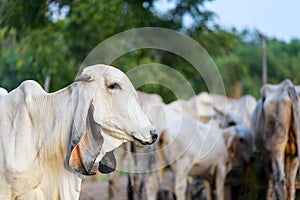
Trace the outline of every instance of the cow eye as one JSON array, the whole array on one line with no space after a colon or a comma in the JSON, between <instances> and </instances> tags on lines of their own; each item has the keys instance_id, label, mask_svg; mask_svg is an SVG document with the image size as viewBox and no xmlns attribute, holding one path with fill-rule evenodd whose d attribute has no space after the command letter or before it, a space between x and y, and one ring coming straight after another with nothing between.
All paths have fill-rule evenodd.
<instances>
[{"instance_id":1,"label":"cow eye","mask_svg":"<svg viewBox=\"0 0 300 200\"><path fill-rule=\"evenodd\" d=\"M113 83L109 85L108 88L111 89L121 89L120 85L117 83Z\"/></svg>"}]
</instances>

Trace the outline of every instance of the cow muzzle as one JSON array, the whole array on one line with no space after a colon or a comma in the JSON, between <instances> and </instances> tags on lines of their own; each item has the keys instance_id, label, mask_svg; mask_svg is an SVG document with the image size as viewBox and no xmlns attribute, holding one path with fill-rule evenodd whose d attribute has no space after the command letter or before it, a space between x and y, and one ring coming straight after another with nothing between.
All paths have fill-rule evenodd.
<instances>
[{"instance_id":1,"label":"cow muzzle","mask_svg":"<svg viewBox=\"0 0 300 200\"><path fill-rule=\"evenodd\" d=\"M158 131L156 130L150 130L150 136L149 138L141 139L137 137L133 136L135 140L136 140L143 145L150 145L152 144L157 140L158 136Z\"/></svg>"}]
</instances>

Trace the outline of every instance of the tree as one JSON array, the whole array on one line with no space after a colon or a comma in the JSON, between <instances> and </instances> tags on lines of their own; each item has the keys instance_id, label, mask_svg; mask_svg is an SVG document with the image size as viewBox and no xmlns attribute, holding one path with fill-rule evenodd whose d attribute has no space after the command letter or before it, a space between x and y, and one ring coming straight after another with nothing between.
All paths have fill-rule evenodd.
<instances>
[{"instance_id":1,"label":"tree","mask_svg":"<svg viewBox=\"0 0 300 200\"><path fill-rule=\"evenodd\" d=\"M21 38L18 42L12 32L9 39L6 44L1 45L1 52L0 56L1 64L0 72L1 76L1 86L11 90L20 84L20 82L26 79L36 79L42 86L46 76L50 75L52 80L51 85L51 91L56 90L64 86L74 80L74 70L72 70L71 63L66 58L64 50L64 41L63 37L59 32L55 32L37 29L31 31L30 35Z\"/></svg>"},{"instance_id":2,"label":"tree","mask_svg":"<svg viewBox=\"0 0 300 200\"><path fill-rule=\"evenodd\" d=\"M257 31L251 32L245 31L239 35L243 41L241 45L237 45L227 56L218 55L214 57L224 79L228 95L233 96L239 96L242 94L252 94L259 98L260 94L262 67L262 53L261 44L259 39L259 32ZM289 43L275 39L267 39L268 79L268 83L276 84L287 78L291 79L295 84L299 84L300 73L299 72L299 51L300 45L299 40L293 40Z\"/></svg>"},{"instance_id":3,"label":"tree","mask_svg":"<svg viewBox=\"0 0 300 200\"><path fill-rule=\"evenodd\" d=\"M209 20L209 13L204 10L202 5L206 0L200 0L192 1L188 0L176 1L175 7L164 14L158 13L155 9L154 4L155 0L141 1L125 0L127 1L115 0L109 1L99 0L85 1L73 0L30 2L23 0L17 0L12 2L7 0L1 0L0 15L0 22L2 29L6 34L1 35L3 40L12 40L13 42L7 42L6 47L2 46L3 53L0 61L4 67L1 71L4 77L9 72L9 77L15 74L15 81L11 82L8 80L14 80L9 78L0 85L13 89L21 80L28 79L37 79L41 84L49 73L52 77L53 83L50 90L54 90L71 81L79 66L85 57L94 47L107 38L120 32L137 27L154 26L169 28L183 32L183 19L184 15L188 14L195 17L195 24L192 28L199 27L204 28ZM154 61L160 62L164 59L160 56L160 51L154 51L140 50L125 59L117 61L114 64L122 69L130 68L124 66L135 66L132 64L141 64ZM178 65L174 63L166 62L189 77L190 70L186 70L185 63ZM65 18L58 20L54 17L58 14L64 14ZM157 89L159 93L163 94L163 90ZM175 59L169 59L170 62Z\"/></svg>"},{"instance_id":4,"label":"tree","mask_svg":"<svg viewBox=\"0 0 300 200\"><path fill-rule=\"evenodd\" d=\"M1 76L0 85L10 89L18 86L23 79L37 79L42 85L46 76L50 75L52 80L50 91L63 87L74 80L78 68L83 60L94 47L112 35L134 28L149 26L165 27L185 33L200 43L212 57L217 65L224 79L228 95L237 97L246 93L259 95L261 75L261 46L258 31L251 32L247 30L239 32L234 29L227 30L217 25L210 26L206 25L213 22L214 15L203 6L207 0L190 0L172 1L173 7L164 13L159 13L154 6L158 0L114 0L110 1L98 0L85 1L75 0L53 0L36 2L21 0L12 1L0 0L0 49ZM143 49L128 53L115 61L113 65L126 72L136 66L149 63L159 63L167 65L177 70L190 82L196 93L208 90L201 76L194 76L198 73L187 61L172 53L159 50ZM291 78L295 84L299 78L299 40L293 40L289 43L268 38L268 74L270 83L276 83L285 78ZM155 92L161 94L167 102L174 100L174 95L168 89L158 86L150 85L139 88L148 92ZM195 19L190 27L184 27L183 18L188 15Z\"/></svg>"}]
</instances>

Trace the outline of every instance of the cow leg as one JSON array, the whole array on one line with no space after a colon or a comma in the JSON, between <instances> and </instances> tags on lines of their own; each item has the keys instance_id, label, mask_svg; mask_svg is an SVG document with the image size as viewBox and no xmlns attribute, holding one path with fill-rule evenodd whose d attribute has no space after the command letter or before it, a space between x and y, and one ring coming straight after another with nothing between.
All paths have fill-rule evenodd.
<instances>
[{"instance_id":1,"label":"cow leg","mask_svg":"<svg viewBox=\"0 0 300 200\"><path fill-rule=\"evenodd\" d=\"M263 155L265 156L263 161L264 163L264 167L265 173L267 176L268 183L267 187L267 191L266 198L267 200L271 200L275 199L274 188L274 184L273 186L274 179L272 169L271 159L270 161L269 157L270 159L269 152L268 154L266 150L265 152L267 154Z\"/></svg>"},{"instance_id":2,"label":"cow leg","mask_svg":"<svg viewBox=\"0 0 300 200\"><path fill-rule=\"evenodd\" d=\"M212 190L210 181L205 179L204 182L207 195L207 200L212 200Z\"/></svg>"},{"instance_id":3,"label":"cow leg","mask_svg":"<svg viewBox=\"0 0 300 200\"><path fill-rule=\"evenodd\" d=\"M291 178L291 164L292 160L291 156L287 155L286 154L285 163L285 171L286 181L287 195L287 199L290 199L290 194L291 180L290 182Z\"/></svg>"},{"instance_id":4,"label":"cow leg","mask_svg":"<svg viewBox=\"0 0 300 200\"><path fill-rule=\"evenodd\" d=\"M291 99L287 92L283 92L280 97L279 100L278 110L278 114L276 126L276 130L275 134L277 138L275 147L276 158L278 158L278 162L279 176L278 184L280 184L281 193L278 195L280 195L280 199L286 199L287 197L287 183L290 184L290 179L291 175L290 168L292 166L288 166L288 176L285 176L284 171L285 164L284 161L285 154L287 149L285 148L287 147L290 136L291 135L289 130L292 118L291 119L292 113L292 109L286 109L292 107L292 104ZM288 165L290 165L291 161L289 160L292 158L288 158Z\"/></svg>"},{"instance_id":5,"label":"cow leg","mask_svg":"<svg viewBox=\"0 0 300 200\"><path fill-rule=\"evenodd\" d=\"M176 200L186 200L186 196L188 181L188 176L191 169L191 167L190 163L192 162L190 158L188 157L183 157L177 160L173 163L171 165L172 170L175 176L175 184L174 191L176 196Z\"/></svg>"},{"instance_id":6,"label":"cow leg","mask_svg":"<svg viewBox=\"0 0 300 200\"><path fill-rule=\"evenodd\" d=\"M285 177L284 169L285 157L285 145L277 145L281 147L277 147L274 153L276 153L273 156L272 169L273 167L273 173L278 182L284 181Z\"/></svg>"},{"instance_id":7,"label":"cow leg","mask_svg":"<svg viewBox=\"0 0 300 200\"><path fill-rule=\"evenodd\" d=\"M275 192L278 200L279 199L286 199L286 193L287 195L286 186L286 181L284 169L285 161L285 146L287 146L282 144L286 144L287 137L282 138L279 134L283 134L284 133L283 126L278 125L277 130L278 138L276 138L278 142L273 148L274 148L271 154L272 162L272 167L274 184ZM283 142L281 143L281 145L279 141ZM281 141L284 140L284 142Z\"/></svg>"},{"instance_id":8,"label":"cow leg","mask_svg":"<svg viewBox=\"0 0 300 200\"><path fill-rule=\"evenodd\" d=\"M147 200L156 200L157 193L160 185L159 176L158 178L158 174L155 170L154 172L151 172L148 178L146 183L145 184L145 188L146 192Z\"/></svg>"},{"instance_id":9,"label":"cow leg","mask_svg":"<svg viewBox=\"0 0 300 200\"><path fill-rule=\"evenodd\" d=\"M177 163L176 161L177 168L175 170L173 169L175 176L175 191L176 199L179 200L185 200L186 198L187 185L188 175L189 170L185 168L181 167L184 166L184 163Z\"/></svg>"},{"instance_id":10,"label":"cow leg","mask_svg":"<svg viewBox=\"0 0 300 200\"><path fill-rule=\"evenodd\" d=\"M119 178L119 171L116 171L111 174L110 173L108 184L108 191L109 195L108 199L110 200L114 200L117 193L118 182Z\"/></svg>"},{"instance_id":11,"label":"cow leg","mask_svg":"<svg viewBox=\"0 0 300 200\"><path fill-rule=\"evenodd\" d=\"M273 174L273 178L274 190L276 195L276 199L282 200L286 199L286 193L287 195L286 188L286 182L285 178L282 164L281 159L277 160L272 163Z\"/></svg>"},{"instance_id":12,"label":"cow leg","mask_svg":"<svg viewBox=\"0 0 300 200\"><path fill-rule=\"evenodd\" d=\"M226 173L225 165L219 165L216 170L217 170L216 173L216 178L215 176L216 182L215 180L216 187L216 191L217 199L219 200L223 200L224 198L224 187L225 183Z\"/></svg>"},{"instance_id":13,"label":"cow leg","mask_svg":"<svg viewBox=\"0 0 300 200\"><path fill-rule=\"evenodd\" d=\"M187 182L187 174L185 175L177 175L176 173L175 180L175 189L176 199L179 200L185 200L186 198Z\"/></svg>"},{"instance_id":14,"label":"cow leg","mask_svg":"<svg viewBox=\"0 0 300 200\"><path fill-rule=\"evenodd\" d=\"M295 182L298 168L299 164L299 161L297 157L295 157L291 159L290 166L290 172L288 188L288 199L290 200L295 199Z\"/></svg>"},{"instance_id":15,"label":"cow leg","mask_svg":"<svg viewBox=\"0 0 300 200\"><path fill-rule=\"evenodd\" d=\"M190 185L191 186L194 179L193 177L188 177L187 188L186 200L191 200L192 198L191 193L189 189Z\"/></svg>"},{"instance_id":16,"label":"cow leg","mask_svg":"<svg viewBox=\"0 0 300 200\"><path fill-rule=\"evenodd\" d=\"M274 182L273 174L270 174L269 176L268 183L267 196L267 200L271 200L275 199L274 189L273 180Z\"/></svg>"}]
</instances>

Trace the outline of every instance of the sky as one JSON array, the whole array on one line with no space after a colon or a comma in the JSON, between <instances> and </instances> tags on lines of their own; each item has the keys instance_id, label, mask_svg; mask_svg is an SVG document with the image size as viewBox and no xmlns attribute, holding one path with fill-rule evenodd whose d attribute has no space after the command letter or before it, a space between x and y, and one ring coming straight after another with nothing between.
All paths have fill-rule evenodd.
<instances>
[{"instance_id":1,"label":"sky","mask_svg":"<svg viewBox=\"0 0 300 200\"><path fill-rule=\"evenodd\" d=\"M216 22L226 28L236 27L239 31L240 30L247 28L251 30L257 29L264 34L270 37L275 37L282 40L289 41L294 38L300 39L300 0L246 0L213 0L215 1L205 3L205 7L212 11L217 15Z\"/></svg>"},{"instance_id":2,"label":"sky","mask_svg":"<svg viewBox=\"0 0 300 200\"><path fill-rule=\"evenodd\" d=\"M270 37L276 37L277 39L284 40L288 42L294 38L300 39L300 0L213 0L205 3L204 7L216 14L215 22L225 28L230 28L234 27L238 30L242 30L246 28L250 30L258 30L262 33ZM175 0L160 0L156 2L155 8L159 11L163 12L175 6ZM191 22L191 19L187 15L185 22L188 26Z\"/></svg>"}]
</instances>

